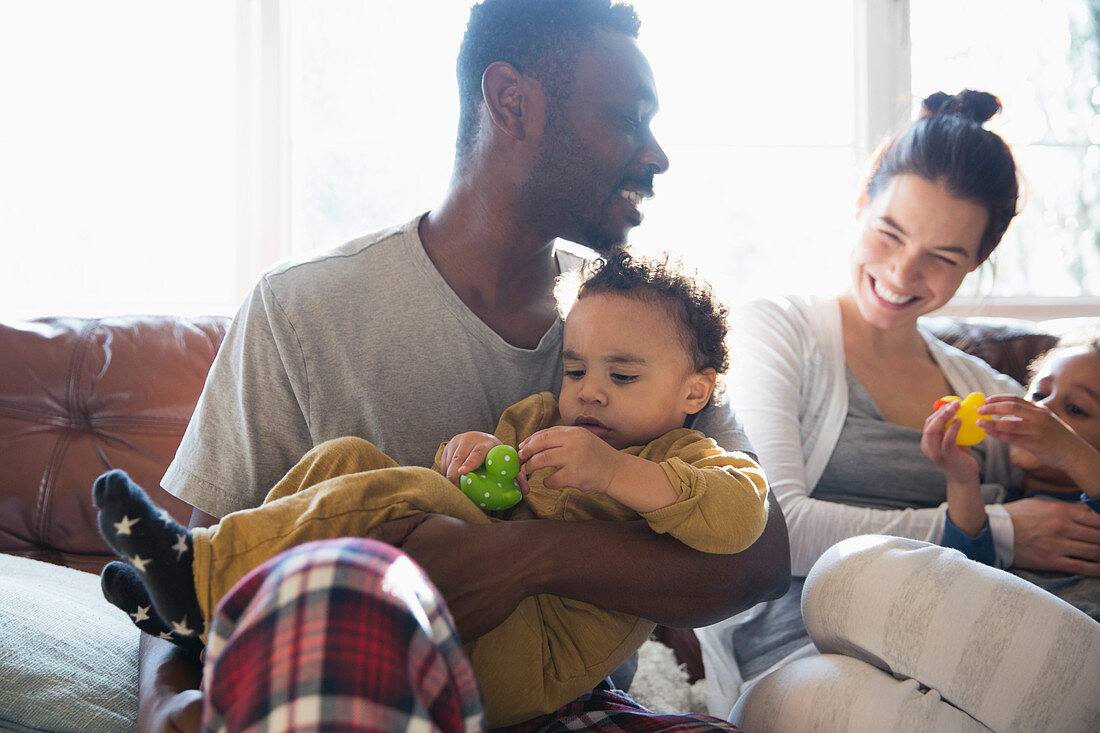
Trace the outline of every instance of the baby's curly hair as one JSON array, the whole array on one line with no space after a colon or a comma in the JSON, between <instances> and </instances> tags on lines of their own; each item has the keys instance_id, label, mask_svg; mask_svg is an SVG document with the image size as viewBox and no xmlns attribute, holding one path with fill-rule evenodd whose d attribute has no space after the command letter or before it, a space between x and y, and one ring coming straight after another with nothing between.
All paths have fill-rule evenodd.
<instances>
[{"instance_id":1,"label":"baby's curly hair","mask_svg":"<svg viewBox=\"0 0 1100 733\"><path fill-rule=\"evenodd\" d=\"M590 295L600 293L618 294L644 301L662 303L679 326L683 344L691 359L695 372L711 367L720 377L728 371L730 362L727 340L729 309L715 294L711 285L696 272L687 271L682 262L671 260L667 254L659 258L649 258L631 255L628 250L619 250L606 257L586 262L579 271L560 278L556 292L559 310L564 318L575 301Z\"/></svg>"}]
</instances>

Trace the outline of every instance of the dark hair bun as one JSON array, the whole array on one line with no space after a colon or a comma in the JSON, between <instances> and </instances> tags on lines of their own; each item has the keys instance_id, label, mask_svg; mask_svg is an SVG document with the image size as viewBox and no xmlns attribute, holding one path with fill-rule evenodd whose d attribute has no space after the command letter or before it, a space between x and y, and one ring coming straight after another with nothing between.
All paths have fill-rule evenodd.
<instances>
[{"instance_id":1,"label":"dark hair bun","mask_svg":"<svg viewBox=\"0 0 1100 733\"><path fill-rule=\"evenodd\" d=\"M990 119L1002 109L1001 101L995 96L986 92L977 91L966 89L954 95L949 95L943 92L936 92L923 100L923 116L928 117L940 115L946 115L960 117L981 124Z\"/></svg>"}]
</instances>

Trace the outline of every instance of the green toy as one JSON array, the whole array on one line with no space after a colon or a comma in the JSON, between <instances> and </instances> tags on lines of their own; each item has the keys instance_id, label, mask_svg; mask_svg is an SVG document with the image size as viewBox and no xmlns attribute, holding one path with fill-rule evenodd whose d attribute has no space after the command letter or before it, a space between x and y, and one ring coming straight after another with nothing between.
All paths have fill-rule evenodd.
<instances>
[{"instance_id":1,"label":"green toy","mask_svg":"<svg viewBox=\"0 0 1100 733\"><path fill-rule=\"evenodd\" d=\"M501 444L489 450L485 462L481 467L460 477L460 487L464 494L480 507L487 511L507 509L517 504L523 497L516 477L520 469L520 462L516 450L510 446Z\"/></svg>"}]
</instances>

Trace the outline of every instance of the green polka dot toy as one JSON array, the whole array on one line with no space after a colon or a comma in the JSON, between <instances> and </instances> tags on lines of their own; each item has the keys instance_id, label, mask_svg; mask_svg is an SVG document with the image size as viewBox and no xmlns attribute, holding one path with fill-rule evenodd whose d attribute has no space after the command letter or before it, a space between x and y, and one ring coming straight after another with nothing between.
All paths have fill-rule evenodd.
<instances>
[{"instance_id":1,"label":"green polka dot toy","mask_svg":"<svg viewBox=\"0 0 1100 733\"><path fill-rule=\"evenodd\" d=\"M520 469L520 462L516 450L509 445L498 445L489 450L483 466L461 476L460 487L464 494L483 510L492 511L507 509L517 504L523 497L516 477Z\"/></svg>"}]
</instances>

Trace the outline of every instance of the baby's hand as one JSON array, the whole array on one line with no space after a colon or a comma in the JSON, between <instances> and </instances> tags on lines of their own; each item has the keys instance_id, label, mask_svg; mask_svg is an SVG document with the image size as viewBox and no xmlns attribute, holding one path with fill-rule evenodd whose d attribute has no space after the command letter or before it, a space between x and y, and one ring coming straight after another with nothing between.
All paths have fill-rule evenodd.
<instances>
[{"instance_id":1,"label":"baby's hand","mask_svg":"<svg viewBox=\"0 0 1100 733\"><path fill-rule=\"evenodd\" d=\"M484 463L488 451L496 445L500 445L501 441L491 434L475 431L469 431L455 436L444 448L441 458L441 469L446 477L457 486L462 475L478 468Z\"/></svg>"},{"instance_id":2,"label":"baby's hand","mask_svg":"<svg viewBox=\"0 0 1100 733\"><path fill-rule=\"evenodd\" d=\"M942 405L925 420L921 442L921 450L944 474L948 483L967 484L980 484L980 476L978 464L972 457L970 447L957 445L956 438L961 424L957 421L948 425L960 408L961 402L951 401Z\"/></svg>"},{"instance_id":3,"label":"baby's hand","mask_svg":"<svg viewBox=\"0 0 1100 733\"><path fill-rule=\"evenodd\" d=\"M573 487L586 493L606 493L614 477L615 469L621 454L605 442L584 428L573 426L556 426L536 432L519 445L519 455L527 475L542 468L553 467L558 469L545 480L544 485L551 489Z\"/></svg>"},{"instance_id":4,"label":"baby's hand","mask_svg":"<svg viewBox=\"0 0 1100 733\"><path fill-rule=\"evenodd\" d=\"M993 395L978 411L981 416L978 423L989 435L1016 448L1025 450L1050 467L1064 471L1069 469L1079 457L1092 447L1047 407L1013 395Z\"/></svg>"}]
</instances>

